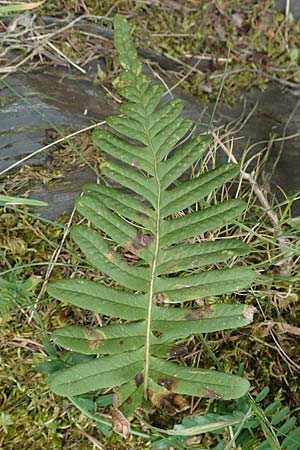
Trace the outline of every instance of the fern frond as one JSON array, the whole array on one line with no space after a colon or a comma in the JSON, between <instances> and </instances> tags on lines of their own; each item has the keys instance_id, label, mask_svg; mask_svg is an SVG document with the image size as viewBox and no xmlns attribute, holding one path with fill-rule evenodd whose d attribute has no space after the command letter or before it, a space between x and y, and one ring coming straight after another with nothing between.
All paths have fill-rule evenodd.
<instances>
[{"instance_id":1,"label":"fern frond","mask_svg":"<svg viewBox=\"0 0 300 450\"><path fill-rule=\"evenodd\" d=\"M93 140L108 157L101 169L108 182L106 186L87 185L82 196L77 201L77 209L93 226L93 230L84 225L74 227L71 232L73 238L92 265L117 283L119 287L109 287L100 282L75 279L57 281L50 284L48 291L52 296L76 306L100 313L124 321L95 329L71 326L56 330L52 336L54 341L63 347L83 354L104 356L74 366L50 375L49 382L54 392L61 395L74 396L103 389L117 387L114 404L130 417L143 396L159 406L171 393L223 399L237 398L245 394L249 386L248 381L236 376L209 370L184 367L167 360L177 340L193 335L244 326L252 322L253 308L242 305L204 305L193 308L179 306L173 307L167 303L180 303L233 292L250 286L254 280L254 273L247 268L237 267L206 271L205 266L226 261L235 256L248 254L249 247L236 239L191 243L186 240L222 226L242 213L246 207L240 199L228 200L175 218L171 215L189 208L236 176L239 170L238 165L226 164L187 182L178 183L179 178L202 156L210 142L209 135L194 136L182 146L181 142L193 124L181 117L182 101L177 99L160 106L164 89L142 72L142 66L132 42L126 20L121 16L115 16L115 41L122 70L119 78L120 94L129 101L120 107L121 116L108 118L109 129L94 131ZM135 262L129 264L115 249L116 245L131 253Z\"/></svg>"}]
</instances>

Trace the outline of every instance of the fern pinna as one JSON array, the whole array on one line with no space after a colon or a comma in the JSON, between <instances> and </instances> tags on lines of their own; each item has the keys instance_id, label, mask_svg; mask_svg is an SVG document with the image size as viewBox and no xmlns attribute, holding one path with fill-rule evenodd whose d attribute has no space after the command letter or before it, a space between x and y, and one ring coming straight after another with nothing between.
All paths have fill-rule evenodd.
<instances>
[{"instance_id":1,"label":"fern pinna","mask_svg":"<svg viewBox=\"0 0 300 450\"><path fill-rule=\"evenodd\" d=\"M64 302L117 319L121 321L94 329L77 326L69 326L55 330L52 335L54 342L67 349L86 355L103 355L51 374L48 381L55 394L71 397L115 387L114 408L124 416L131 417L137 406L148 400L155 406L167 408L180 403L181 395L226 399L238 398L246 393L249 386L247 380L217 371L188 367L168 359L182 355L184 337L243 326L251 323L253 309L244 305L216 304L212 306L200 301L206 297L229 293L249 286L254 280L253 271L242 267L204 270L205 266L212 265L249 252L248 246L238 240L230 239L192 243L189 239L221 226L243 212L245 204L236 198L173 218L175 213L188 209L237 175L239 170L237 165L227 164L188 181L179 184L178 179L200 158L210 142L209 135L195 136L182 144L193 123L181 118L182 100L174 99L161 106L163 87L154 83L142 71L142 64L132 43L126 20L121 16L115 16L115 42L122 70L119 80L120 94L129 101L120 106L121 115L111 117L106 121L112 131L103 128L93 133L94 142L111 157L100 167L108 182L104 185L87 185L77 203L77 209L94 227L79 225L71 230L72 237L93 266L114 281L109 287L103 282L78 279L60 280L49 284L49 294ZM132 256L126 259L116 249L116 245ZM183 303L197 300L194 307L184 307Z\"/></svg>"}]
</instances>

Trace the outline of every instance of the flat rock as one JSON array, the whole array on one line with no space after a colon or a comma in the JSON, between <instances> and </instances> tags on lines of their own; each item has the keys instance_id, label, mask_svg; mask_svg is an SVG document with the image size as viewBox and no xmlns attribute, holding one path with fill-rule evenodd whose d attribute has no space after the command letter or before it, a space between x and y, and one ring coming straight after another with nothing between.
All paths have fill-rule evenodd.
<instances>
[{"instance_id":1,"label":"flat rock","mask_svg":"<svg viewBox=\"0 0 300 450\"><path fill-rule=\"evenodd\" d=\"M0 172L7 168L16 161L49 143L47 130L55 128L61 129L76 130L95 121L99 122L116 111L116 105L106 94L102 87L94 83L95 73L92 69L84 76L65 69L47 68L18 74L8 77L8 81L13 90L3 86L0 91L0 102L2 106L0 114L1 127L0 146ZM275 140L269 149L269 153L264 170L264 179L268 179L272 190L279 186L290 196L300 191L299 169L300 165L299 133L300 111L299 91L289 91L278 84L273 83L264 91L254 89L245 93L245 101L231 107L220 104L214 121L217 126L223 126L249 113L256 104L256 109L241 130L235 133L234 154L239 158L246 146L262 142L254 146L252 153L261 151L265 153L266 143L273 137L299 135L295 138L280 142ZM32 197L48 201L48 207L40 211L45 218L55 219L63 212L69 212L73 207L75 198L80 192L83 184L96 179L92 171L86 169L67 174L65 178L57 181L54 185L48 186L38 183L32 186ZM172 94L183 98L185 102L184 116L194 120L208 123L214 105L204 105L196 98L177 88ZM50 153L44 152L26 162L32 164L45 164ZM25 98L20 98L14 90ZM226 159L224 154L221 159Z\"/></svg>"},{"instance_id":2,"label":"flat rock","mask_svg":"<svg viewBox=\"0 0 300 450\"><path fill-rule=\"evenodd\" d=\"M94 84L89 77L76 77L73 72L54 68L50 68L46 70L37 70L26 73L20 73L10 76L6 81L9 87L0 83L0 103L1 107L0 114L1 131L0 140L0 172L16 161L30 154L49 143L47 139L47 129L63 129L76 130L90 124L94 121L102 121L115 110L113 104L108 98L102 88ZM25 162L32 165L44 164L48 155L46 151L30 159Z\"/></svg>"}]
</instances>

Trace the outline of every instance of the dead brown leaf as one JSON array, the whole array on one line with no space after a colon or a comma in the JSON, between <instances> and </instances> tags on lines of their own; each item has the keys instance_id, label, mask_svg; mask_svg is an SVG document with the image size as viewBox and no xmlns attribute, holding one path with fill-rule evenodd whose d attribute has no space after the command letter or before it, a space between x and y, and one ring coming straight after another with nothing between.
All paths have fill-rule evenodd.
<instances>
[{"instance_id":1,"label":"dead brown leaf","mask_svg":"<svg viewBox=\"0 0 300 450\"><path fill-rule=\"evenodd\" d=\"M263 322L258 326L266 327L265 328L265 333L268 334L272 328L277 327L278 327L279 331L286 333L292 334L298 336L300 336L300 328L289 324L284 322L267 321Z\"/></svg>"},{"instance_id":2,"label":"dead brown leaf","mask_svg":"<svg viewBox=\"0 0 300 450\"><path fill-rule=\"evenodd\" d=\"M130 424L128 420L119 409L113 407L112 412L112 428L114 432L126 438L128 437L130 430Z\"/></svg>"}]
</instances>

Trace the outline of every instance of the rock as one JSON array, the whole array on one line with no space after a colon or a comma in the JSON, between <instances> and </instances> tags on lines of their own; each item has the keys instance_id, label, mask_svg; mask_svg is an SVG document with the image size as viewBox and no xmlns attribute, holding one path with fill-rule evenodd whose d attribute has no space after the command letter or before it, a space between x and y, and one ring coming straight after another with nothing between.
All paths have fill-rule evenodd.
<instances>
[{"instance_id":1,"label":"rock","mask_svg":"<svg viewBox=\"0 0 300 450\"><path fill-rule=\"evenodd\" d=\"M245 118L257 102L257 107L250 118L239 132L235 134L234 154L239 159L245 148L255 144L251 155L262 153L260 160L265 156L271 137L275 139L269 149L269 155L264 168L264 178L270 185L271 191L277 190L279 195L278 185L282 188L288 196L300 191L300 180L299 176L300 158L299 130L300 112L299 98L290 92L284 90L277 84L273 83L263 92L256 89L251 90L246 96L246 104L242 103L230 107L223 105L219 106L215 122L218 126L227 124L238 119L243 113ZM32 197L47 201L50 205L44 209L43 216L53 219L57 217L65 205L66 211L70 211L73 206L73 199L80 193L82 184L96 178L93 173L88 170L68 175L65 180L57 182L54 186L47 187L43 186L34 189ZM190 95L181 91L175 92L185 100L185 107L183 113L185 117L197 121L204 109L204 105ZM208 122L214 105L208 105L204 115L201 119L202 122ZM295 213L300 214L300 204L298 200L294 206ZM285 130L285 137L299 135L285 141L280 140ZM226 160L226 155L220 152L219 157L220 162ZM197 131L204 131L204 125ZM294 117L290 115L294 109Z\"/></svg>"},{"instance_id":2,"label":"rock","mask_svg":"<svg viewBox=\"0 0 300 450\"><path fill-rule=\"evenodd\" d=\"M56 220L62 213L70 213L74 207L75 199L79 196L82 191L82 188L85 183L96 182L96 175L88 168L87 168L67 174L64 178L59 180L53 185L51 187L37 182L33 187L30 197L42 200L48 203L48 206L35 208L31 208L35 213L48 220Z\"/></svg>"},{"instance_id":3,"label":"rock","mask_svg":"<svg viewBox=\"0 0 300 450\"><path fill-rule=\"evenodd\" d=\"M299 0L290 0L290 3L289 10L292 14L295 19L298 19L300 16L300 4ZM275 0L276 7L281 11L284 13L285 13L287 0Z\"/></svg>"},{"instance_id":4,"label":"rock","mask_svg":"<svg viewBox=\"0 0 300 450\"><path fill-rule=\"evenodd\" d=\"M31 72L15 74L9 77L7 82L12 89L0 83L0 104L2 105L0 113L1 130L0 145L0 172L9 167L12 163L49 143L46 136L46 130L67 128L71 130L80 128L89 125L93 121L99 121L103 120L114 111L113 103L109 100L101 87L94 84L91 78L77 77L70 71L53 67L46 70L36 70ZM28 164L44 164L48 153L44 152L37 157L25 162ZM23 100L19 95L24 96Z\"/></svg>"}]
</instances>

